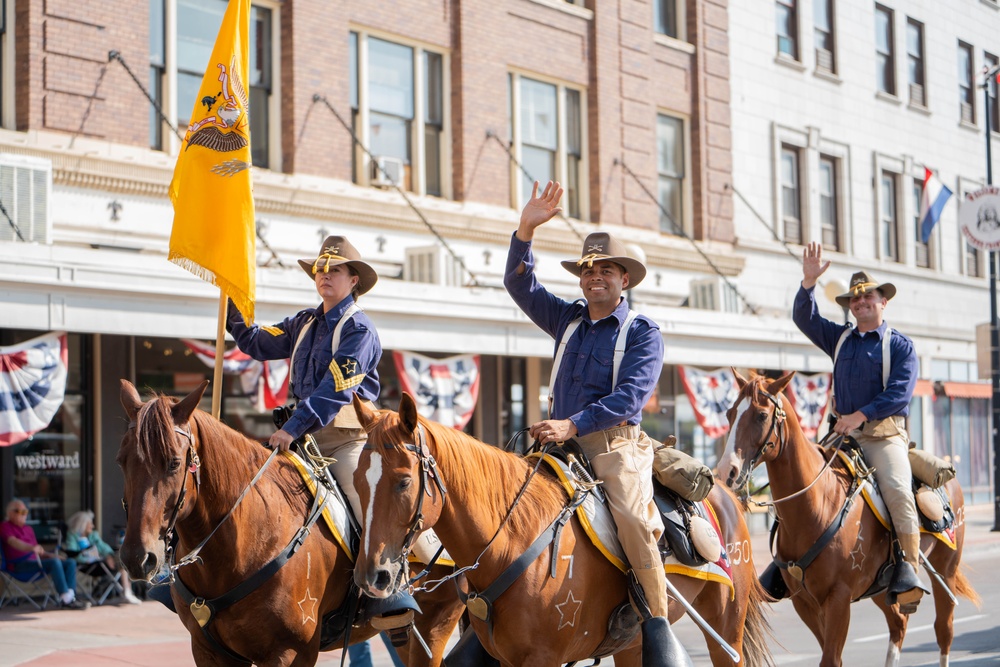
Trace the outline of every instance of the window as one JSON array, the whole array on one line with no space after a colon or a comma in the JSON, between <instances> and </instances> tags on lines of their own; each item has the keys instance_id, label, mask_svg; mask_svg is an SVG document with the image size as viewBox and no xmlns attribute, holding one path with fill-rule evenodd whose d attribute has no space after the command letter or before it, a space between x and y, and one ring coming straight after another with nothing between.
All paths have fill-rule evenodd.
<instances>
[{"instance_id":1,"label":"window","mask_svg":"<svg viewBox=\"0 0 1000 667\"><path fill-rule=\"evenodd\" d=\"M990 130L996 132L1000 131L1000 106L998 106L997 91L997 80L995 75L989 79L988 85L989 87L989 105L990 105L988 117L989 127ZM997 56L984 51L984 67L987 72L1000 63Z\"/></svg>"},{"instance_id":2,"label":"window","mask_svg":"<svg viewBox=\"0 0 1000 667\"><path fill-rule=\"evenodd\" d=\"M162 109L183 133L190 121L190 117L227 5L227 0L149 0L150 16L150 94L160 109L167 98L173 97L173 109ZM276 50L274 45L275 11L266 3L254 4L251 9L249 71L245 79L249 85L251 146L253 166L267 168L278 161L278 142L272 142L273 120L277 113L278 96L272 75ZM151 110L149 144L154 149L164 150L168 148L163 125L156 111ZM166 18L171 10L176 16L176 43L171 45L167 39ZM165 90L171 69L176 70L176 89L173 96L168 96Z\"/></svg>"},{"instance_id":3,"label":"window","mask_svg":"<svg viewBox=\"0 0 1000 667\"><path fill-rule=\"evenodd\" d=\"M967 276L974 277L980 277L979 250L968 242L963 235L962 239L964 246L964 256L965 272Z\"/></svg>"},{"instance_id":4,"label":"window","mask_svg":"<svg viewBox=\"0 0 1000 667\"><path fill-rule=\"evenodd\" d=\"M899 255L897 241L898 205L897 207L898 175L887 171L881 171L881 191L879 225L879 241L881 245L879 256L884 259L898 261Z\"/></svg>"},{"instance_id":5,"label":"window","mask_svg":"<svg viewBox=\"0 0 1000 667\"><path fill-rule=\"evenodd\" d=\"M798 33L797 0L776 0L776 24L777 46L778 56L785 55L795 60L799 60Z\"/></svg>"},{"instance_id":6,"label":"window","mask_svg":"<svg viewBox=\"0 0 1000 667\"><path fill-rule=\"evenodd\" d=\"M927 106L925 94L925 73L923 24L912 19L907 19L907 35L906 39L909 100L911 104L923 107Z\"/></svg>"},{"instance_id":7,"label":"window","mask_svg":"<svg viewBox=\"0 0 1000 667\"><path fill-rule=\"evenodd\" d=\"M799 244L803 243L801 211L801 194L799 164L800 160L800 149L783 144L781 151L781 163L780 167L782 195L781 199L782 211L781 210L784 232L784 240L789 243Z\"/></svg>"},{"instance_id":8,"label":"window","mask_svg":"<svg viewBox=\"0 0 1000 667\"><path fill-rule=\"evenodd\" d=\"M658 199L666 213L660 212L660 231L679 235L684 228L684 213L685 139L684 120L658 113L657 120L657 147Z\"/></svg>"},{"instance_id":9,"label":"window","mask_svg":"<svg viewBox=\"0 0 1000 667\"><path fill-rule=\"evenodd\" d=\"M14 58L15 54L14 45L14 0L0 0L0 127L13 129L15 125L14 92L15 81Z\"/></svg>"},{"instance_id":10,"label":"window","mask_svg":"<svg viewBox=\"0 0 1000 667\"><path fill-rule=\"evenodd\" d=\"M877 91L891 95L896 95L893 12L889 9L876 4L875 15L876 34L875 38L876 50L876 65Z\"/></svg>"},{"instance_id":11,"label":"window","mask_svg":"<svg viewBox=\"0 0 1000 667\"><path fill-rule=\"evenodd\" d=\"M352 31L350 35L349 73L350 77L350 101L355 132L361 141L376 157L401 187L419 194L446 196L445 157L445 58L444 54ZM378 183L385 177L366 157L355 152L354 181L360 183ZM388 167L393 164L401 167L398 177Z\"/></svg>"},{"instance_id":12,"label":"window","mask_svg":"<svg viewBox=\"0 0 1000 667\"><path fill-rule=\"evenodd\" d=\"M833 250L839 250L839 219L837 181L837 163L835 159L826 155L820 156L819 165L819 194L821 231L823 248Z\"/></svg>"},{"instance_id":13,"label":"window","mask_svg":"<svg viewBox=\"0 0 1000 667\"><path fill-rule=\"evenodd\" d=\"M565 186L564 205L569 217L584 218L586 209L584 151L582 122L586 116L582 91L560 84L544 82L514 73L510 76L511 104L511 126L516 155L525 170L516 172L513 205L518 208L530 197L533 179L544 185L549 180L558 180Z\"/></svg>"},{"instance_id":14,"label":"window","mask_svg":"<svg viewBox=\"0 0 1000 667\"><path fill-rule=\"evenodd\" d=\"M658 33L662 34L675 38L680 38L679 25L680 23L678 13L677 0L654 0L654 30Z\"/></svg>"},{"instance_id":15,"label":"window","mask_svg":"<svg viewBox=\"0 0 1000 667\"><path fill-rule=\"evenodd\" d=\"M915 262L916 266L926 268L930 267L930 261L928 244L922 241L922 223L920 215L922 196L922 182L914 179L912 190L913 214L913 224L915 243Z\"/></svg>"},{"instance_id":16,"label":"window","mask_svg":"<svg viewBox=\"0 0 1000 667\"><path fill-rule=\"evenodd\" d=\"M814 0L814 30L816 65L817 70L829 73L835 73L834 42L833 0Z\"/></svg>"},{"instance_id":17,"label":"window","mask_svg":"<svg viewBox=\"0 0 1000 667\"><path fill-rule=\"evenodd\" d=\"M958 79L959 87L960 119L961 123L975 124L974 86L973 77L973 53L972 46L959 41L958 50Z\"/></svg>"}]
</instances>

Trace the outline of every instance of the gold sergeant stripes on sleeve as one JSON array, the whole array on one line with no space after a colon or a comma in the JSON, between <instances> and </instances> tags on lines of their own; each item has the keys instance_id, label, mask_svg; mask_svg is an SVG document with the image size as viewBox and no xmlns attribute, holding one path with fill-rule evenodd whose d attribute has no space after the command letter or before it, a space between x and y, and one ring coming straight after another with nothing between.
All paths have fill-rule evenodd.
<instances>
[{"instance_id":1,"label":"gold sergeant stripes on sleeve","mask_svg":"<svg viewBox=\"0 0 1000 667\"><path fill-rule=\"evenodd\" d=\"M262 325L260 328L271 335L276 337L284 334L285 333L281 328L274 326L266 326Z\"/></svg>"},{"instance_id":2,"label":"gold sergeant stripes on sleeve","mask_svg":"<svg viewBox=\"0 0 1000 667\"><path fill-rule=\"evenodd\" d=\"M347 378L345 378L341 368L334 359L329 368L335 382L335 390L341 391L355 387L361 384L367 375L363 373Z\"/></svg>"}]
</instances>

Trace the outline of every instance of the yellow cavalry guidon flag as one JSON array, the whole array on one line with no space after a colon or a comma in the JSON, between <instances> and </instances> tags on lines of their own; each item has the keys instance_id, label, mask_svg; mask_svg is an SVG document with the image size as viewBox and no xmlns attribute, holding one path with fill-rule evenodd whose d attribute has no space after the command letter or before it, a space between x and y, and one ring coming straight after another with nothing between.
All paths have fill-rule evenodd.
<instances>
[{"instance_id":1,"label":"yellow cavalry guidon flag","mask_svg":"<svg viewBox=\"0 0 1000 667\"><path fill-rule=\"evenodd\" d=\"M254 318L256 246L254 204L252 194L249 109L248 93L250 0L230 0L223 19L191 116L191 121L179 153L169 191L175 212L168 259L219 288L230 297L249 325Z\"/></svg>"}]
</instances>

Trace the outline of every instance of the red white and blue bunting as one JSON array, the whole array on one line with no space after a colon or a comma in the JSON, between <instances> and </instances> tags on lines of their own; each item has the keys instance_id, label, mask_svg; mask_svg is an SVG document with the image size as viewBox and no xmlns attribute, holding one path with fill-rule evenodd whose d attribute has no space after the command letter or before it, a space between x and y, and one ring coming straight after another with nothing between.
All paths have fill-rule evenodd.
<instances>
[{"instance_id":1,"label":"red white and blue bunting","mask_svg":"<svg viewBox=\"0 0 1000 667\"><path fill-rule=\"evenodd\" d=\"M19 344L0 348L0 446L7 446L19 443L47 427L58 411L64 399L68 369L67 336L63 331L44 335Z\"/></svg>"},{"instance_id":2,"label":"red white and blue bunting","mask_svg":"<svg viewBox=\"0 0 1000 667\"><path fill-rule=\"evenodd\" d=\"M443 359L435 359L411 352L393 351L393 358L402 389L412 395L416 400L419 413L426 418L457 429L463 429L471 417L478 398L479 380L479 355L454 356Z\"/></svg>"},{"instance_id":3,"label":"red white and blue bunting","mask_svg":"<svg viewBox=\"0 0 1000 667\"><path fill-rule=\"evenodd\" d=\"M258 411L267 411L284 404L287 400L288 388L288 359L262 362L255 360L235 347L223 353L223 373L238 374L244 393L254 397L255 407ZM191 339L182 339L183 343L190 349L208 366L214 368L215 358L215 349L214 345Z\"/></svg>"},{"instance_id":4,"label":"red white and blue bunting","mask_svg":"<svg viewBox=\"0 0 1000 667\"><path fill-rule=\"evenodd\" d=\"M689 366L680 365L678 370L682 384L694 410L696 419L708 437L715 438L723 435L730 429L725 413L737 399L739 392L732 371L727 368L705 371Z\"/></svg>"},{"instance_id":5,"label":"red white and blue bunting","mask_svg":"<svg viewBox=\"0 0 1000 667\"><path fill-rule=\"evenodd\" d=\"M804 435L810 439L815 439L825 417L831 381L831 373L808 374L796 373L787 387L785 393L794 408Z\"/></svg>"}]
</instances>

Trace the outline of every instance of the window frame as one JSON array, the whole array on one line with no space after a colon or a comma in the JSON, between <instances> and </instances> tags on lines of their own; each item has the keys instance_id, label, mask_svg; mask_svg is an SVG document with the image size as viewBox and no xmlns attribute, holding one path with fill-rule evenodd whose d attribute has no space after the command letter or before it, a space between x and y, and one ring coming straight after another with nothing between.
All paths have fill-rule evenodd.
<instances>
[{"instance_id":1,"label":"window frame","mask_svg":"<svg viewBox=\"0 0 1000 667\"><path fill-rule=\"evenodd\" d=\"M984 111L984 116L990 124L989 128L992 133L1000 133L1000 99L998 99L998 86L997 77L995 74L989 81L990 112L987 118ZM993 67L1000 64L1000 57L984 50L983 53L983 65L984 71L988 71Z\"/></svg>"},{"instance_id":2,"label":"window frame","mask_svg":"<svg viewBox=\"0 0 1000 667\"><path fill-rule=\"evenodd\" d=\"M253 165L257 167L280 171L282 163L281 124L281 47L280 32L282 3L278 0L252 0L252 6L271 10L271 59L272 85L268 106L268 167ZM178 126L178 85L177 81L178 65L178 43L177 0L162 0L164 8L164 40L165 62L163 70L161 107L168 121L184 134L186 128ZM180 149L181 141L169 128L161 128L161 146L152 148L175 156Z\"/></svg>"},{"instance_id":3,"label":"window frame","mask_svg":"<svg viewBox=\"0 0 1000 667\"><path fill-rule=\"evenodd\" d=\"M842 196L840 190L841 157L821 152L819 155L818 166L817 190L819 201L819 209L820 240L824 249L832 251L839 252L843 243L843 229ZM823 193L824 185L822 176L824 164L830 164L831 182L831 192L827 195ZM823 201L825 195L832 201L833 211L833 218L832 225L827 225L825 218ZM833 241L831 245L826 241L827 229L832 226Z\"/></svg>"},{"instance_id":4,"label":"window frame","mask_svg":"<svg viewBox=\"0 0 1000 667\"><path fill-rule=\"evenodd\" d=\"M806 151L805 147L782 141L780 145L778 164L778 176L777 183L778 189L779 219L781 223L781 232L779 236L785 243L804 245L808 243L806 207L804 197L803 163ZM795 181L791 186L798 209L797 216L791 215L786 210L785 202L787 186L785 180L785 158L787 154L794 157L793 173ZM798 239L789 236L789 224L790 220L798 222Z\"/></svg>"},{"instance_id":5,"label":"window frame","mask_svg":"<svg viewBox=\"0 0 1000 667\"><path fill-rule=\"evenodd\" d=\"M906 24L907 89L909 104L923 108L928 108L927 94L928 90L927 82L926 55L926 42L924 24L911 17L907 17ZM914 27L918 32L919 52L915 54L910 51L910 32ZM915 66L919 81L913 81L912 71ZM915 99L914 88L919 87L920 93L919 100Z\"/></svg>"},{"instance_id":6,"label":"window frame","mask_svg":"<svg viewBox=\"0 0 1000 667\"><path fill-rule=\"evenodd\" d=\"M590 200L587 91L586 87L529 71L511 68L508 73L508 124L510 144L517 163L510 163L511 207L519 211L531 192L523 192L525 176L517 165L522 164L521 111L521 78L556 87L557 142L555 160L555 179L565 186L567 182L568 167L566 103L566 90L573 90L579 95L579 109L580 155L577 167L578 199L577 206L579 215L575 219L587 222L590 218ZM570 204L566 197L569 192L567 188L562 204L568 217L572 217Z\"/></svg>"},{"instance_id":7,"label":"window frame","mask_svg":"<svg viewBox=\"0 0 1000 667\"><path fill-rule=\"evenodd\" d=\"M911 184L912 200L913 205L912 218L912 226L914 233L914 266L918 268L932 269L931 242L934 236L936 229L931 231L931 236L926 244L922 241L921 235L922 233L922 221L920 215L920 210L922 199L922 182L913 177ZM923 254L923 261L921 257Z\"/></svg>"},{"instance_id":8,"label":"window frame","mask_svg":"<svg viewBox=\"0 0 1000 667\"><path fill-rule=\"evenodd\" d=\"M971 244L959 228L957 234L959 253L959 261L958 274L973 279L981 280L986 278L989 270L990 253L980 250ZM966 195L983 187L985 181L966 178L959 176L953 190L959 198L959 202L963 201ZM970 254L974 256L975 274L969 271Z\"/></svg>"},{"instance_id":9,"label":"window frame","mask_svg":"<svg viewBox=\"0 0 1000 667\"><path fill-rule=\"evenodd\" d=\"M682 41L686 41L686 3L682 0L653 0L653 29L655 34ZM672 14L676 34L671 34L665 30L661 30L663 21L661 20L665 14ZM674 5L671 12L669 5Z\"/></svg>"},{"instance_id":10,"label":"window frame","mask_svg":"<svg viewBox=\"0 0 1000 667\"><path fill-rule=\"evenodd\" d=\"M16 124L16 108L15 104L16 92L15 59L16 55L14 30L15 26L14 0L0 0L0 58L0 128L15 130Z\"/></svg>"},{"instance_id":11,"label":"window frame","mask_svg":"<svg viewBox=\"0 0 1000 667\"><path fill-rule=\"evenodd\" d=\"M357 25L351 23L348 33L356 35L356 72L348 76L356 76L357 107L350 101L353 116L356 122L355 130L361 144L371 148L371 116L369 86L369 55L368 42L371 38L412 49L413 99L413 116L409 133L410 169L410 192L420 196L434 196L446 199L453 199L451 153L450 62L451 52L444 47ZM440 194L428 194L426 133L429 126L437 125L427 121L426 96L427 88L426 53L441 57L441 120L438 137L439 175ZM371 171L371 158L356 144L353 151L353 181L361 186L372 186Z\"/></svg>"},{"instance_id":12,"label":"window frame","mask_svg":"<svg viewBox=\"0 0 1000 667\"><path fill-rule=\"evenodd\" d=\"M816 60L816 70L825 74L836 76L838 72L837 59L837 51L836 28L835 19L836 15L835 6L835 0L821 0L825 5L828 14L826 18L829 25L829 31L822 30L817 23L814 2L814 18L813 22L814 34L814 52ZM830 54L830 67L821 66L820 52L827 49L820 49L820 35L828 36L830 44L829 52Z\"/></svg>"},{"instance_id":13,"label":"window frame","mask_svg":"<svg viewBox=\"0 0 1000 667\"><path fill-rule=\"evenodd\" d=\"M657 134L656 160L657 164L657 202L660 195L660 182L662 178L677 179L677 175L660 172L659 138L658 131L661 117L676 121L680 124L682 172L679 177L680 185L680 218L673 221L679 229L690 236L692 234L693 218L691 182L690 119L676 113L658 109L656 114ZM658 228L661 234L678 235L667 224L660 211L657 216Z\"/></svg>"},{"instance_id":14,"label":"window frame","mask_svg":"<svg viewBox=\"0 0 1000 667\"><path fill-rule=\"evenodd\" d=\"M799 24L800 14L798 0L775 0L775 24L776 46L776 57L801 62L801 32ZM779 31L778 14L783 6L790 17L788 22L791 27L792 34L786 36ZM792 54L782 49L782 39L788 40L791 45Z\"/></svg>"},{"instance_id":15,"label":"window frame","mask_svg":"<svg viewBox=\"0 0 1000 667\"><path fill-rule=\"evenodd\" d=\"M900 240L900 212L901 172L893 170L883 163L878 170L877 189L876 198L877 204L876 255L879 259L896 263L903 263ZM892 187L891 198L886 198L885 185L888 180ZM886 205L891 206L890 218L886 218Z\"/></svg>"},{"instance_id":16,"label":"window frame","mask_svg":"<svg viewBox=\"0 0 1000 667\"><path fill-rule=\"evenodd\" d=\"M964 71L960 68L957 80L959 92L959 123L966 125L977 126L977 112L975 94L976 87L975 74L975 50L973 46L959 39L957 51L960 65L963 51L968 54L968 66ZM965 104L968 104L969 116L968 121L963 115L966 109ZM967 77L964 81L962 76Z\"/></svg>"},{"instance_id":17,"label":"window frame","mask_svg":"<svg viewBox=\"0 0 1000 667\"><path fill-rule=\"evenodd\" d=\"M891 8L875 3L875 22L876 32L875 36L876 74L876 91L881 94L897 97L898 91L898 85L896 69L896 55L894 19L894 12ZM884 14L887 18L887 33L885 37L888 47L888 52L884 53L880 50L879 44L878 21L879 14ZM887 89L882 87L878 75L879 69L887 69L888 75Z\"/></svg>"}]
</instances>

